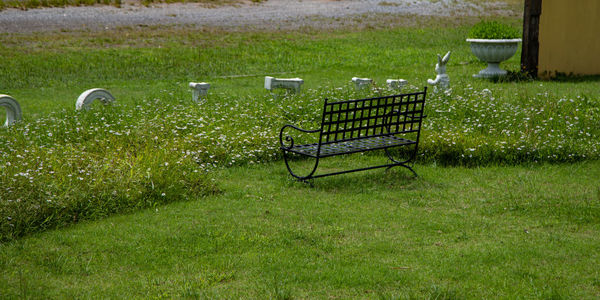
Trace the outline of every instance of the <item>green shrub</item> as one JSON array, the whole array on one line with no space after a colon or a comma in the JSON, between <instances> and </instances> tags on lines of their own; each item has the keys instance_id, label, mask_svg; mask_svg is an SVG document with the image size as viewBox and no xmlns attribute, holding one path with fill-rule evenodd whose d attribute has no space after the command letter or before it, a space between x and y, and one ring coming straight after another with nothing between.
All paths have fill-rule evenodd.
<instances>
[{"instance_id":1,"label":"green shrub","mask_svg":"<svg viewBox=\"0 0 600 300\"><path fill-rule=\"evenodd\" d=\"M505 24L501 23L497 21L482 21L474 25L469 34L467 38L476 39L515 39L521 37L521 32L517 29Z\"/></svg>"}]
</instances>

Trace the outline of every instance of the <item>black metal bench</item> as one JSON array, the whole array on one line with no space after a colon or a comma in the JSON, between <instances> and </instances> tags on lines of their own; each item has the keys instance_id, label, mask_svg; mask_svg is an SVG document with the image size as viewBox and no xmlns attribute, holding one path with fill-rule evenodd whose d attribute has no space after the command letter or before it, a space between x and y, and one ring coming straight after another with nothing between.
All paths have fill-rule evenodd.
<instances>
[{"instance_id":1,"label":"black metal bench","mask_svg":"<svg viewBox=\"0 0 600 300\"><path fill-rule=\"evenodd\" d=\"M312 130L305 130L292 125L284 125L280 131L280 143L287 169L293 177L301 180L385 167L404 166L417 176L416 172L408 165L416 159L422 121L427 89L426 86L422 92L354 100L331 102L325 99L320 129ZM383 165L323 174L315 175L320 158L376 150L384 149L387 156L391 162ZM311 172L306 176L300 176L294 173L289 165L290 153L315 158L315 164ZM293 138L288 135L284 136L284 131L289 128L294 129L306 134L319 133L318 142L306 144L295 144ZM415 147L409 153L408 159L401 161L394 159L389 149L391 148L411 145Z\"/></svg>"}]
</instances>

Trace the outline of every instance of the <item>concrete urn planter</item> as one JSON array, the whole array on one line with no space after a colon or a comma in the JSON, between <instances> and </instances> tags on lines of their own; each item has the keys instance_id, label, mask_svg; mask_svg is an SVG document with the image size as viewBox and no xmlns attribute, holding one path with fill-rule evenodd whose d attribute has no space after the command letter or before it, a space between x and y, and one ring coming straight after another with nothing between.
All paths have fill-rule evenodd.
<instances>
[{"instance_id":1,"label":"concrete urn planter","mask_svg":"<svg viewBox=\"0 0 600 300\"><path fill-rule=\"evenodd\" d=\"M466 41L470 43L472 53L480 60L488 63L488 67L473 76L479 78L489 78L503 76L507 74L507 71L503 70L499 67L500 63L512 57L516 52L518 48L518 43L522 41L521 39L467 39Z\"/></svg>"}]
</instances>

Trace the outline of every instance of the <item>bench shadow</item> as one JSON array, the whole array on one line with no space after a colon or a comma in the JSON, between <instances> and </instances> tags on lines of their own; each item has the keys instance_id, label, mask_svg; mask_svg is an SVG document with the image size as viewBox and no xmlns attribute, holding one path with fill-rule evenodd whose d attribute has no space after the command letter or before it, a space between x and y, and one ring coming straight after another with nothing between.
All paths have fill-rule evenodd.
<instances>
[{"instance_id":1,"label":"bench shadow","mask_svg":"<svg viewBox=\"0 0 600 300\"><path fill-rule=\"evenodd\" d=\"M363 192L366 190L373 190L382 189L402 191L422 191L443 188L440 184L433 181L429 178L425 176L414 177L414 174L407 169L402 167L395 167L387 170L383 168L336 175L312 179L305 181L299 181L293 178L289 174L284 178L289 187L304 189L311 189L319 191L332 192ZM323 171L331 171L329 170L320 170Z\"/></svg>"}]
</instances>

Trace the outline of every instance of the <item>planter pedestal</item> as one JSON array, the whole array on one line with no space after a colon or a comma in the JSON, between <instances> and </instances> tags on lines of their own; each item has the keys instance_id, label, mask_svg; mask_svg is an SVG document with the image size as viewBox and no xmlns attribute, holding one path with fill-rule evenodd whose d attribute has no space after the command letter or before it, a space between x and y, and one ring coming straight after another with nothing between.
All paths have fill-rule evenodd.
<instances>
[{"instance_id":1,"label":"planter pedestal","mask_svg":"<svg viewBox=\"0 0 600 300\"><path fill-rule=\"evenodd\" d=\"M473 77L478 78L491 78L495 77L504 76L507 74L507 71L500 68L499 66L499 62L497 63L488 62L488 67L485 69L481 70L478 74L474 74Z\"/></svg>"},{"instance_id":2,"label":"planter pedestal","mask_svg":"<svg viewBox=\"0 0 600 300\"><path fill-rule=\"evenodd\" d=\"M477 78L489 78L505 76L507 72L499 67L500 62L507 60L515 54L518 48L518 44L522 40L520 39L468 39L466 41L471 43L471 51L480 60L488 63L488 67L473 76Z\"/></svg>"}]
</instances>

